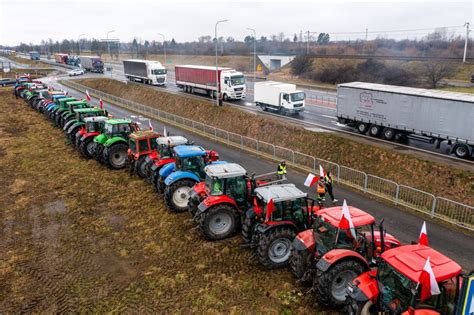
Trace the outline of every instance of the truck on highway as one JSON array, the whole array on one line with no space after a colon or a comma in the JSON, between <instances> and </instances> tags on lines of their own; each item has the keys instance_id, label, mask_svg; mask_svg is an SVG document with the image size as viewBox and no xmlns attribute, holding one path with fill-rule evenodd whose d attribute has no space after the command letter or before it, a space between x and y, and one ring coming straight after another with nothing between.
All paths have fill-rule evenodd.
<instances>
[{"instance_id":1,"label":"truck on highway","mask_svg":"<svg viewBox=\"0 0 474 315\"><path fill-rule=\"evenodd\" d=\"M56 53L58 54L54 54L54 56L56 63L67 64L68 58L68 54L60 53Z\"/></svg>"},{"instance_id":2,"label":"truck on highway","mask_svg":"<svg viewBox=\"0 0 474 315\"><path fill-rule=\"evenodd\" d=\"M130 81L141 82L145 84L156 85L160 85L164 86L167 82L166 77L167 71L165 67L158 61L143 60L133 59L128 60L123 60L124 72L126 79Z\"/></svg>"},{"instance_id":3,"label":"truck on highway","mask_svg":"<svg viewBox=\"0 0 474 315\"><path fill-rule=\"evenodd\" d=\"M451 92L359 82L338 84L337 93L337 118L340 123L356 128L359 133L391 140L406 136L431 143L435 143L438 148L443 140L450 146L450 154L454 153L458 158L468 158L473 155L474 141L474 95L462 93Z\"/></svg>"},{"instance_id":4,"label":"truck on highway","mask_svg":"<svg viewBox=\"0 0 474 315\"><path fill-rule=\"evenodd\" d=\"M291 84L272 81L266 81L262 82L256 82L254 85L254 101L256 105L261 107L265 111L270 110L285 114L298 114L304 109L305 103L305 93L302 91L297 89L295 84Z\"/></svg>"},{"instance_id":5,"label":"truck on highway","mask_svg":"<svg viewBox=\"0 0 474 315\"><path fill-rule=\"evenodd\" d=\"M216 88L216 68L208 66L188 65L175 65L175 73L176 85L180 88L189 93L198 93L207 95L214 98L220 96L224 101L245 99L246 85L244 74L242 73L230 68L218 68L217 73L217 78L218 84Z\"/></svg>"},{"instance_id":6,"label":"truck on highway","mask_svg":"<svg viewBox=\"0 0 474 315\"><path fill-rule=\"evenodd\" d=\"M79 59L80 66L87 72L104 73L104 64L99 56L84 56L82 55L78 57Z\"/></svg>"},{"instance_id":7,"label":"truck on highway","mask_svg":"<svg viewBox=\"0 0 474 315\"><path fill-rule=\"evenodd\" d=\"M37 51L30 51L29 54L31 60L40 60L40 53Z\"/></svg>"}]
</instances>

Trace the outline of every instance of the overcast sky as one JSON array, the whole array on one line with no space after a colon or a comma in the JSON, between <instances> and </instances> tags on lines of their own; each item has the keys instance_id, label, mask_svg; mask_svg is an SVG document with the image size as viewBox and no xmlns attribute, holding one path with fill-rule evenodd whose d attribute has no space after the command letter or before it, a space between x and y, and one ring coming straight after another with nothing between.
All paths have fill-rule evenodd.
<instances>
[{"instance_id":1,"label":"overcast sky","mask_svg":"<svg viewBox=\"0 0 474 315\"><path fill-rule=\"evenodd\" d=\"M418 0L404 1L347 1L334 0L328 1L314 0L310 1L280 0L242 0L238 1L226 0L207 1L193 0L9 0L0 0L0 45L15 45L21 42L30 43L38 43L43 39L61 40L65 38L77 39L80 34L85 34L85 38L105 38L108 31L115 30L110 37L117 38L123 41L131 41L134 37L151 40L162 40L156 33L164 33L169 41L172 37L181 42L195 40L202 35L213 35L215 21L228 18L230 21L219 26L219 36L241 39L249 34L248 27L257 29L257 37L281 33L291 37L300 31L329 32L333 39L354 39L364 34L335 34L350 32L364 32L367 27L369 31L369 39L378 36L401 38L422 37L436 27L451 26L460 26L473 20L473 1L422 1ZM449 28L449 31L464 35L463 27ZM418 31L384 33L380 31L423 29Z\"/></svg>"}]
</instances>

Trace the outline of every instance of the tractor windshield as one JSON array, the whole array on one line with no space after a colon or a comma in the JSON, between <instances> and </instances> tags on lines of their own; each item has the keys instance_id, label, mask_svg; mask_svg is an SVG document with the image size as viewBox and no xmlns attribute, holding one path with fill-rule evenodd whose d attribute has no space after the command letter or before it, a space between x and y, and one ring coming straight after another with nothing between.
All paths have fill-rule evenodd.
<instances>
[{"instance_id":1,"label":"tractor windshield","mask_svg":"<svg viewBox=\"0 0 474 315\"><path fill-rule=\"evenodd\" d=\"M129 142L129 148L132 153L136 153L137 151L136 141L134 139L130 139Z\"/></svg>"},{"instance_id":2,"label":"tractor windshield","mask_svg":"<svg viewBox=\"0 0 474 315\"><path fill-rule=\"evenodd\" d=\"M172 156L173 154L172 147L169 145L165 144L162 144L158 145L158 152L161 158L168 158ZM156 143L156 141L154 141L152 142Z\"/></svg>"},{"instance_id":3,"label":"tractor windshield","mask_svg":"<svg viewBox=\"0 0 474 315\"><path fill-rule=\"evenodd\" d=\"M326 252L333 248L353 248L354 240L349 230L340 230L338 234L338 229L329 223L324 221L322 218L318 217L315 222L316 226L315 231L319 237L320 242L318 242L319 252Z\"/></svg>"},{"instance_id":4,"label":"tractor windshield","mask_svg":"<svg viewBox=\"0 0 474 315\"><path fill-rule=\"evenodd\" d=\"M147 139L143 139L139 141L139 152L149 151L148 150L148 141Z\"/></svg>"},{"instance_id":5,"label":"tractor windshield","mask_svg":"<svg viewBox=\"0 0 474 315\"><path fill-rule=\"evenodd\" d=\"M194 172L200 174L204 168L205 166L204 157L202 156L196 156L192 157L180 158L176 159L176 170L187 171Z\"/></svg>"},{"instance_id":6,"label":"tractor windshield","mask_svg":"<svg viewBox=\"0 0 474 315\"><path fill-rule=\"evenodd\" d=\"M206 176L205 183L206 183L206 187L210 194L210 195L217 196L221 195L223 194L224 184L224 180L222 179L216 178L212 178L208 176Z\"/></svg>"},{"instance_id":7,"label":"tractor windshield","mask_svg":"<svg viewBox=\"0 0 474 315\"><path fill-rule=\"evenodd\" d=\"M379 289L381 293L383 303L391 310L398 314L407 309L410 303L412 294L411 289L417 285L392 267L392 266L385 262L384 262L379 266L377 275L378 279Z\"/></svg>"}]
</instances>

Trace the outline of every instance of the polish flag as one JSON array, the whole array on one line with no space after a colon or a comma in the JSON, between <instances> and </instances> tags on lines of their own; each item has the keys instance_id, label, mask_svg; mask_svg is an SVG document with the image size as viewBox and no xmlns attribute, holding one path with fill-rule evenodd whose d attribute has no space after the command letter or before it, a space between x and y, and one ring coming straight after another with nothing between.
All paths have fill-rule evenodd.
<instances>
[{"instance_id":1,"label":"polish flag","mask_svg":"<svg viewBox=\"0 0 474 315\"><path fill-rule=\"evenodd\" d=\"M149 130L153 131L154 130L152 124L151 125L151 120L149 120Z\"/></svg>"},{"instance_id":2,"label":"polish flag","mask_svg":"<svg viewBox=\"0 0 474 315\"><path fill-rule=\"evenodd\" d=\"M319 175L322 179L323 178L325 177L325 173L323 168L320 164L319 166Z\"/></svg>"},{"instance_id":3,"label":"polish flag","mask_svg":"<svg viewBox=\"0 0 474 315\"><path fill-rule=\"evenodd\" d=\"M427 233L426 222L424 222L419 236L419 244L429 246L429 243Z\"/></svg>"},{"instance_id":4,"label":"polish flag","mask_svg":"<svg viewBox=\"0 0 474 315\"><path fill-rule=\"evenodd\" d=\"M310 173L309 173L304 183L305 186L310 187L317 183L318 179L318 177Z\"/></svg>"},{"instance_id":5,"label":"polish flag","mask_svg":"<svg viewBox=\"0 0 474 315\"><path fill-rule=\"evenodd\" d=\"M356 237L353 223L351 217L349 209L347 205L346 201L345 199L343 203L341 217L338 226L338 228L346 230L349 229L354 238Z\"/></svg>"},{"instance_id":6,"label":"polish flag","mask_svg":"<svg viewBox=\"0 0 474 315\"><path fill-rule=\"evenodd\" d=\"M430 257L428 257L426 261L425 265L420 275L419 282L420 285L421 283L421 300L422 302L431 296L440 294L440 290L430 263Z\"/></svg>"},{"instance_id":7,"label":"polish flag","mask_svg":"<svg viewBox=\"0 0 474 315\"><path fill-rule=\"evenodd\" d=\"M267 205L266 214L266 221L269 221L270 219L271 214L272 214L275 209L275 207L273 199L270 199Z\"/></svg>"},{"instance_id":8,"label":"polish flag","mask_svg":"<svg viewBox=\"0 0 474 315\"><path fill-rule=\"evenodd\" d=\"M104 104L101 98L100 97L99 102L100 109L103 109L104 108Z\"/></svg>"},{"instance_id":9,"label":"polish flag","mask_svg":"<svg viewBox=\"0 0 474 315\"><path fill-rule=\"evenodd\" d=\"M91 98L88 91L86 89L86 97L87 101L89 101L90 103L91 99Z\"/></svg>"},{"instance_id":10,"label":"polish flag","mask_svg":"<svg viewBox=\"0 0 474 315\"><path fill-rule=\"evenodd\" d=\"M166 137L167 137L167 133L166 126L164 126L163 136Z\"/></svg>"}]
</instances>

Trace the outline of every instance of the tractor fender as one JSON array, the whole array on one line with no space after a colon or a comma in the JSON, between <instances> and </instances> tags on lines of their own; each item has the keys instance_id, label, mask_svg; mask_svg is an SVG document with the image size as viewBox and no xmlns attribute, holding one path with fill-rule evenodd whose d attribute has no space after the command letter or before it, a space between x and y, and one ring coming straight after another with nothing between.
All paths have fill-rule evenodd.
<instances>
[{"instance_id":1,"label":"tractor fender","mask_svg":"<svg viewBox=\"0 0 474 315\"><path fill-rule=\"evenodd\" d=\"M168 158L164 159L160 159L155 162L155 166L156 164L159 167L163 167L161 166L166 165L170 163L174 163L175 161L175 159L173 158Z\"/></svg>"},{"instance_id":2,"label":"tractor fender","mask_svg":"<svg viewBox=\"0 0 474 315\"><path fill-rule=\"evenodd\" d=\"M274 229L282 227L287 227L291 229L296 233L297 233L297 228L295 224L291 221L287 220L282 220L284 221L272 222L268 222L257 224L255 230L258 233L263 234L268 232Z\"/></svg>"},{"instance_id":3,"label":"tractor fender","mask_svg":"<svg viewBox=\"0 0 474 315\"><path fill-rule=\"evenodd\" d=\"M441 313L435 310L427 309L417 309L413 310L408 310L400 314L403 315L441 315Z\"/></svg>"},{"instance_id":4,"label":"tractor fender","mask_svg":"<svg viewBox=\"0 0 474 315\"><path fill-rule=\"evenodd\" d=\"M171 173L171 174L167 176L164 182L166 186L171 186L174 182L185 179L190 179L196 182L200 182L201 180L197 175L191 172L177 171Z\"/></svg>"},{"instance_id":5,"label":"tractor fender","mask_svg":"<svg viewBox=\"0 0 474 315\"><path fill-rule=\"evenodd\" d=\"M84 133L81 138L81 141L83 141L88 138L92 137L94 138L98 136L99 134L99 132L90 132L88 133Z\"/></svg>"},{"instance_id":6,"label":"tractor fender","mask_svg":"<svg viewBox=\"0 0 474 315\"><path fill-rule=\"evenodd\" d=\"M378 282L376 278L377 269L373 270L370 270L363 273L354 279L347 289L350 297L360 303L370 300L374 302L378 299L379 295L379 291Z\"/></svg>"},{"instance_id":7,"label":"tractor fender","mask_svg":"<svg viewBox=\"0 0 474 315\"><path fill-rule=\"evenodd\" d=\"M174 171L175 167L175 163L169 163L161 168L159 172L159 176L163 178L166 178Z\"/></svg>"},{"instance_id":8,"label":"tractor fender","mask_svg":"<svg viewBox=\"0 0 474 315\"><path fill-rule=\"evenodd\" d=\"M112 137L112 138L107 140L104 144L105 147L109 147L116 143L122 142L123 143L127 144L128 147L128 141L121 137Z\"/></svg>"},{"instance_id":9,"label":"tractor fender","mask_svg":"<svg viewBox=\"0 0 474 315\"><path fill-rule=\"evenodd\" d=\"M314 250L316 243L313 230L312 229L308 229L306 230L301 232L297 234L293 242L293 247L298 251L302 251L307 249L307 250L311 252Z\"/></svg>"},{"instance_id":10,"label":"tractor fender","mask_svg":"<svg viewBox=\"0 0 474 315\"><path fill-rule=\"evenodd\" d=\"M331 266L341 261L346 260L355 260L359 262L363 265L366 270L370 269L369 265L365 258L354 250L342 249L333 249L326 253L318 262L316 266L318 270L324 272L328 270Z\"/></svg>"},{"instance_id":11,"label":"tractor fender","mask_svg":"<svg viewBox=\"0 0 474 315\"><path fill-rule=\"evenodd\" d=\"M66 131L68 131L69 127L76 122L78 121L76 119L72 119L72 120L67 121L64 125L63 129Z\"/></svg>"},{"instance_id":12,"label":"tractor fender","mask_svg":"<svg viewBox=\"0 0 474 315\"><path fill-rule=\"evenodd\" d=\"M63 116L64 120L68 120L70 117L74 117L75 115L75 113L70 113L70 112L66 114L63 114Z\"/></svg>"},{"instance_id":13,"label":"tractor fender","mask_svg":"<svg viewBox=\"0 0 474 315\"><path fill-rule=\"evenodd\" d=\"M69 132L70 132L74 129L78 127L80 127L84 125L84 123L82 122L76 121L78 120L74 121L74 119L72 124L69 124L68 131Z\"/></svg>"},{"instance_id":14,"label":"tractor fender","mask_svg":"<svg viewBox=\"0 0 474 315\"><path fill-rule=\"evenodd\" d=\"M100 134L96 136L93 141L97 143L104 144L107 140L107 136L103 134Z\"/></svg>"},{"instance_id":15,"label":"tractor fender","mask_svg":"<svg viewBox=\"0 0 474 315\"><path fill-rule=\"evenodd\" d=\"M209 196L203 200L199 206L198 207L199 211L202 213L206 211L213 206L217 205L218 204L226 204L230 205L236 209L238 208L238 207L234 199L226 195L222 195L218 196Z\"/></svg>"}]
</instances>

